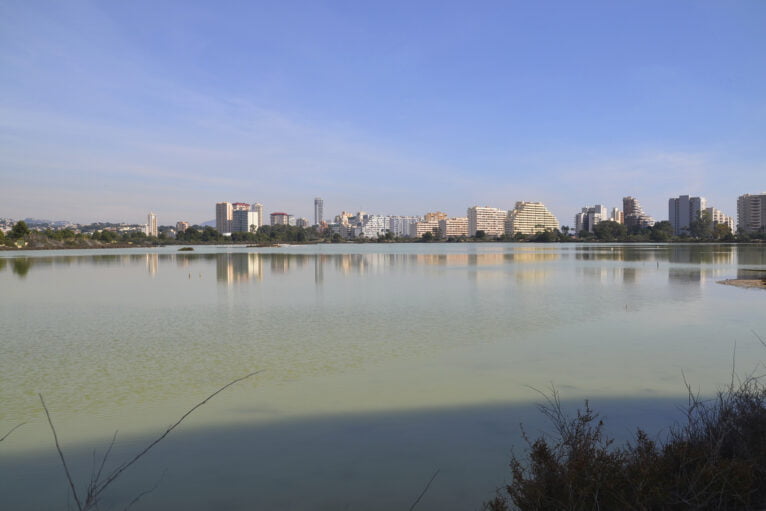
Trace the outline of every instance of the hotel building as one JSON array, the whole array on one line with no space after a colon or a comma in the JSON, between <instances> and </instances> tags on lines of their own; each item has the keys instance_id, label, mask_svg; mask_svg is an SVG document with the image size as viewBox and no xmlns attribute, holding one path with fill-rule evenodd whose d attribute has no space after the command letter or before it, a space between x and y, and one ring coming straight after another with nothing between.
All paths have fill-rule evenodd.
<instances>
[{"instance_id":1,"label":"hotel building","mask_svg":"<svg viewBox=\"0 0 766 511\"><path fill-rule=\"evenodd\" d=\"M668 215L669 221L673 229L673 234L677 236L684 234L689 234L692 223L699 220L702 212L706 209L706 199L703 197L691 197L687 195L683 195L676 198L670 198L668 202Z\"/></svg>"},{"instance_id":2,"label":"hotel building","mask_svg":"<svg viewBox=\"0 0 766 511\"><path fill-rule=\"evenodd\" d=\"M468 224L468 217L454 217L452 218L446 218L439 221L439 234L440 238L453 238L463 236L468 236L469 229Z\"/></svg>"},{"instance_id":3,"label":"hotel building","mask_svg":"<svg viewBox=\"0 0 766 511\"><path fill-rule=\"evenodd\" d=\"M654 225L655 221L652 217L644 213L638 199L631 196L623 197L623 206L624 222L627 227L631 227L638 226L642 228L646 228Z\"/></svg>"},{"instance_id":4,"label":"hotel building","mask_svg":"<svg viewBox=\"0 0 766 511\"><path fill-rule=\"evenodd\" d=\"M547 230L558 230L560 225L556 217L540 202L534 202L520 201L515 204L514 209L508 213L505 225L505 233L511 236L517 233L530 235Z\"/></svg>"},{"instance_id":5,"label":"hotel building","mask_svg":"<svg viewBox=\"0 0 766 511\"><path fill-rule=\"evenodd\" d=\"M152 236L157 237L158 235L157 217L153 212L149 212L147 216L147 223L145 233L148 236Z\"/></svg>"},{"instance_id":6,"label":"hotel building","mask_svg":"<svg viewBox=\"0 0 766 511\"><path fill-rule=\"evenodd\" d=\"M220 202L216 204L216 230L220 233L226 233L231 232L231 223L233 219L233 213L232 204L228 202Z\"/></svg>"},{"instance_id":7,"label":"hotel building","mask_svg":"<svg viewBox=\"0 0 766 511\"><path fill-rule=\"evenodd\" d=\"M766 192L759 194L745 194L739 197L737 201L737 228L747 233L758 233L766 231Z\"/></svg>"},{"instance_id":8,"label":"hotel building","mask_svg":"<svg viewBox=\"0 0 766 511\"><path fill-rule=\"evenodd\" d=\"M474 206L467 209L468 233L472 237L476 236L477 231L482 231L488 236L501 236L505 230L505 222L508 212L505 210L489 207Z\"/></svg>"}]
</instances>

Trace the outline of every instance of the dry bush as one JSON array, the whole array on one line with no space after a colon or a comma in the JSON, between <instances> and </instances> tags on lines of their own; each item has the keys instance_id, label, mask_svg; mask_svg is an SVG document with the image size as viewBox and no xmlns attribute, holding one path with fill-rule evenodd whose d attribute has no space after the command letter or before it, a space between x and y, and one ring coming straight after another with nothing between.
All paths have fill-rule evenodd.
<instances>
[{"instance_id":1,"label":"dry bush","mask_svg":"<svg viewBox=\"0 0 766 511\"><path fill-rule=\"evenodd\" d=\"M617 447L604 432L604 424L588 404L573 417L566 414L562 409L558 393L554 390L541 409L553 425L556 434L551 438L541 437L533 441L526 438L529 450L522 459L513 454L510 465L512 482L499 491L493 500L485 504L485 509L492 511L521 510L591 510L602 509L649 510L737 510L764 509L766 505L766 389L760 377L751 376L732 384L713 399L705 400L689 391L689 401L683 421L672 427L663 441L655 442L639 429L632 442Z\"/></svg>"}]
</instances>

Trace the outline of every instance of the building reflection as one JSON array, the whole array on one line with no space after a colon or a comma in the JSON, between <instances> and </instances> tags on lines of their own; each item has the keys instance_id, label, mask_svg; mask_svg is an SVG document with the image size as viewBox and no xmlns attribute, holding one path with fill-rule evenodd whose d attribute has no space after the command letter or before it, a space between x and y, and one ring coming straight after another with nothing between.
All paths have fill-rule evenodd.
<instances>
[{"instance_id":1,"label":"building reflection","mask_svg":"<svg viewBox=\"0 0 766 511\"><path fill-rule=\"evenodd\" d=\"M147 271L151 276L155 276L157 274L159 263L159 255L156 253L146 253L145 256L146 265Z\"/></svg>"},{"instance_id":2,"label":"building reflection","mask_svg":"<svg viewBox=\"0 0 766 511\"><path fill-rule=\"evenodd\" d=\"M766 268L762 269L739 268L737 272L737 279L746 280L761 280L766 281Z\"/></svg>"},{"instance_id":3,"label":"building reflection","mask_svg":"<svg viewBox=\"0 0 766 511\"><path fill-rule=\"evenodd\" d=\"M667 248L669 262L674 263L699 264L713 264L720 265L733 264L735 257L735 247L732 245L698 245L669 245Z\"/></svg>"},{"instance_id":4,"label":"building reflection","mask_svg":"<svg viewBox=\"0 0 766 511\"><path fill-rule=\"evenodd\" d=\"M216 254L216 277L218 282L232 285L230 284L254 280L259 281L263 279L263 255L256 253L227 253L225 254Z\"/></svg>"},{"instance_id":5,"label":"building reflection","mask_svg":"<svg viewBox=\"0 0 766 511\"><path fill-rule=\"evenodd\" d=\"M579 260L636 262L659 261L666 261L676 263L711 264L732 264L737 250L736 245L726 244L671 244L657 245L636 244L632 245L585 245L575 247L575 258Z\"/></svg>"},{"instance_id":6,"label":"building reflection","mask_svg":"<svg viewBox=\"0 0 766 511\"><path fill-rule=\"evenodd\" d=\"M766 270L766 249L756 245L742 245L737 247L737 262L739 265L756 266L760 266Z\"/></svg>"}]
</instances>

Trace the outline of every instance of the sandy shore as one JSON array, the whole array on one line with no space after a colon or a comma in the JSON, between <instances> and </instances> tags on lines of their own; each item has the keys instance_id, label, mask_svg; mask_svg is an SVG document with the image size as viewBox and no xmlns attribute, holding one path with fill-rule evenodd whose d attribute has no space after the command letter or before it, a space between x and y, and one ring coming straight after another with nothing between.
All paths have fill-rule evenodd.
<instances>
[{"instance_id":1,"label":"sandy shore","mask_svg":"<svg viewBox=\"0 0 766 511\"><path fill-rule=\"evenodd\" d=\"M718 281L718 283L726 285L748 288L755 288L766 289L766 279L728 279L726 280Z\"/></svg>"}]
</instances>

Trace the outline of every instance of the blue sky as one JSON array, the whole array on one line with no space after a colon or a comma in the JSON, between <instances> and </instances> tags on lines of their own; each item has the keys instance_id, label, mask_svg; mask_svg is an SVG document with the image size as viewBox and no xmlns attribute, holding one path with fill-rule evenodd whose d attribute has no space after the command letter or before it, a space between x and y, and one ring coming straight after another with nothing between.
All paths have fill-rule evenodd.
<instances>
[{"instance_id":1,"label":"blue sky","mask_svg":"<svg viewBox=\"0 0 766 511\"><path fill-rule=\"evenodd\" d=\"M766 191L766 1L690 1L316 2L69 1L1 0L0 5L0 217L141 222L152 209L162 224L210 220L217 201L263 202L265 209L310 217L314 196L325 198L325 215L360 209L379 214L420 214L437 209L460 217L471 204L511 208L516 200L538 200L547 204L565 226L584 205L620 206L623 195L638 196L648 213L666 220L668 197L687 194L707 196L708 203L734 216L737 195Z\"/></svg>"}]
</instances>

